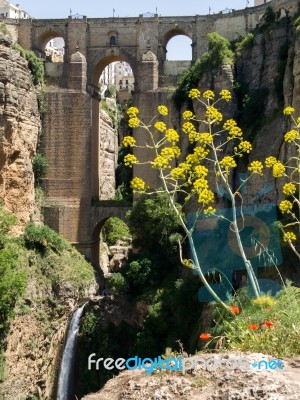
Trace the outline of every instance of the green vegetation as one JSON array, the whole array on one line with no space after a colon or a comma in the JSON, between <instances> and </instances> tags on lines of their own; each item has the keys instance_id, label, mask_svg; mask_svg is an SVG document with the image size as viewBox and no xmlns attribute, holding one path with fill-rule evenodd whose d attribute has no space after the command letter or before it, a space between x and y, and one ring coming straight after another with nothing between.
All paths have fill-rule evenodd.
<instances>
[{"instance_id":1,"label":"green vegetation","mask_svg":"<svg viewBox=\"0 0 300 400\"><path fill-rule=\"evenodd\" d=\"M276 357L293 357L300 354L299 331L300 333L300 289L288 284L277 296L273 297L267 295L255 300L249 297L245 289L240 290L230 301L229 304L238 306L239 310L238 315L229 317L215 304L214 318L216 325L211 329L212 339L208 346L236 350L270 354Z\"/></svg>"},{"instance_id":2,"label":"green vegetation","mask_svg":"<svg viewBox=\"0 0 300 400\"><path fill-rule=\"evenodd\" d=\"M70 246L63 238L50 228L46 225L36 225L32 223L28 223L25 229L24 238L25 242L28 247L43 251L49 248L57 252L62 252L66 248Z\"/></svg>"},{"instance_id":3,"label":"green vegetation","mask_svg":"<svg viewBox=\"0 0 300 400\"><path fill-rule=\"evenodd\" d=\"M240 40L235 43L236 54L237 52L238 56L243 50L248 49L252 47L254 43L254 34L252 33L248 33L247 35Z\"/></svg>"},{"instance_id":4,"label":"green vegetation","mask_svg":"<svg viewBox=\"0 0 300 400\"><path fill-rule=\"evenodd\" d=\"M42 85L44 81L44 65L42 61L37 57L33 51L23 49L19 44L15 43L13 47L13 48L19 52L21 56L27 60L29 69L31 73L32 77L33 84L36 85Z\"/></svg>"},{"instance_id":5,"label":"green vegetation","mask_svg":"<svg viewBox=\"0 0 300 400\"><path fill-rule=\"evenodd\" d=\"M45 176L48 165L47 159L41 154L37 152L33 159L32 166L33 164L33 170L35 178L36 184L39 185L44 176Z\"/></svg>"},{"instance_id":6,"label":"green vegetation","mask_svg":"<svg viewBox=\"0 0 300 400\"><path fill-rule=\"evenodd\" d=\"M185 71L179 81L178 86L173 96L175 104L179 109L184 102L188 100L188 94L191 89L198 87L198 82L204 73L218 69L223 64L233 64L234 58L234 54L231 48L230 42L216 32L208 33L208 50L200 59L196 60L195 64Z\"/></svg>"},{"instance_id":7,"label":"green vegetation","mask_svg":"<svg viewBox=\"0 0 300 400\"><path fill-rule=\"evenodd\" d=\"M9 35L9 32L5 24L1 22L0 25L0 32L6 35Z\"/></svg>"},{"instance_id":8,"label":"green vegetation","mask_svg":"<svg viewBox=\"0 0 300 400\"><path fill-rule=\"evenodd\" d=\"M105 222L101 231L101 232L103 236L103 240L110 246L114 245L120 240L121 240L126 243L124 244L129 244L130 242L131 235L128 227L123 221L118 218L114 217L111 217Z\"/></svg>"}]
</instances>

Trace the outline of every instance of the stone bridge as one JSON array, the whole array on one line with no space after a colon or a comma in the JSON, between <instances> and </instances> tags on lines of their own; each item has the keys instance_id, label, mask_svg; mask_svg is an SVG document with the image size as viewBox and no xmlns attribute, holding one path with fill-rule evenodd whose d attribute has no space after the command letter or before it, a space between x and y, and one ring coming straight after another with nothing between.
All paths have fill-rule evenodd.
<instances>
[{"instance_id":1,"label":"stone bridge","mask_svg":"<svg viewBox=\"0 0 300 400\"><path fill-rule=\"evenodd\" d=\"M101 149L103 142L99 117L99 99L91 93L91 88L97 86L101 73L108 64L114 61L125 61L129 63L135 76L134 102L140 109L145 119L153 115L158 104L167 102L167 88L171 80L176 81L177 77L170 77L166 55L167 42L176 35L185 35L192 40L192 62L201 56L207 49L207 33L215 31L232 40L239 35L244 35L256 26L266 9L266 5L231 12L227 14L201 15L181 17L163 17L156 15L152 17L120 18L99 18L32 20L7 21L8 27L14 37L24 48L34 50L38 55L43 56L47 42L56 37L62 37L65 42L65 55L63 65L58 65L52 76L51 84L46 85L45 97L47 110L43 118L43 131L41 139L41 148L47 159L49 164L44 186L46 206L45 211L45 222L61 234L97 265L99 258L99 231L104 221L111 216L124 217L126 209L112 208L92 207L91 202L92 197L102 198L101 183L105 179L102 168ZM147 177L153 183L157 179L141 167L137 174ZM283 0L274 0L270 3L276 7ZM297 2L283 2L288 4Z\"/></svg>"}]
</instances>

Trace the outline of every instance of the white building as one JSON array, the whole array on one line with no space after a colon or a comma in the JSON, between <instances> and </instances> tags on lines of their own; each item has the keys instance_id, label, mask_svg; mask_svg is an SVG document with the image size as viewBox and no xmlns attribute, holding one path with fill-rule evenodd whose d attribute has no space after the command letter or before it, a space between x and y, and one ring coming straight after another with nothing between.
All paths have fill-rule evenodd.
<instances>
[{"instance_id":1,"label":"white building","mask_svg":"<svg viewBox=\"0 0 300 400\"><path fill-rule=\"evenodd\" d=\"M47 59L53 62L61 62L63 61L64 53L64 48L65 44L63 38L58 37L58 38L51 39L46 45L45 51L46 59Z\"/></svg>"},{"instance_id":2,"label":"white building","mask_svg":"<svg viewBox=\"0 0 300 400\"><path fill-rule=\"evenodd\" d=\"M272 0L254 0L254 6L256 6L264 4Z\"/></svg>"},{"instance_id":3,"label":"white building","mask_svg":"<svg viewBox=\"0 0 300 400\"><path fill-rule=\"evenodd\" d=\"M28 19L32 17L26 12L27 11L22 10L19 4L14 5L5 0L0 0L0 18L3 19L9 18L14 19Z\"/></svg>"}]
</instances>

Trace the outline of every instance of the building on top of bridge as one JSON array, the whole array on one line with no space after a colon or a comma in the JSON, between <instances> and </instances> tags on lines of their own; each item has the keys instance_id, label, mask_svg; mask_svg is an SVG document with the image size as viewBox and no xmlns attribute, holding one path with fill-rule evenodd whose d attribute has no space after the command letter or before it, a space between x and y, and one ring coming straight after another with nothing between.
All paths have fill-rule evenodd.
<instances>
[{"instance_id":1,"label":"building on top of bridge","mask_svg":"<svg viewBox=\"0 0 300 400\"><path fill-rule=\"evenodd\" d=\"M9 18L12 19L30 19L31 17L26 11L22 10L19 4L14 5L5 0L0 0L0 18L3 19Z\"/></svg>"}]
</instances>

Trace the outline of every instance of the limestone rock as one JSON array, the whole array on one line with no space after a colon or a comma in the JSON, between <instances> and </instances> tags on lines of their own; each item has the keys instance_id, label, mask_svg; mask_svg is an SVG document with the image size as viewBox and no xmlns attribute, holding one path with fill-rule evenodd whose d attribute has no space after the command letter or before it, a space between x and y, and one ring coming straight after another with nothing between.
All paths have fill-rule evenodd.
<instances>
[{"instance_id":1,"label":"limestone rock","mask_svg":"<svg viewBox=\"0 0 300 400\"><path fill-rule=\"evenodd\" d=\"M22 232L25 223L29 221L35 210L34 178L32 166L32 160L35 154L40 126L40 119L37 100L37 93L31 81L31 75L28 69L27 62L18 52L8 47L11 43L7 36L0 35L0 196L6 209L14 213L18 220L18 225L16 229L18 233Z\"/></svg>"}]
</instances>

